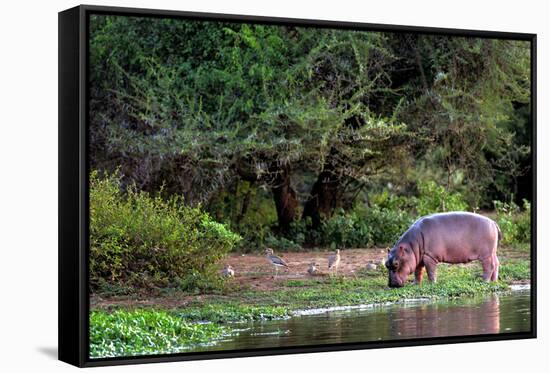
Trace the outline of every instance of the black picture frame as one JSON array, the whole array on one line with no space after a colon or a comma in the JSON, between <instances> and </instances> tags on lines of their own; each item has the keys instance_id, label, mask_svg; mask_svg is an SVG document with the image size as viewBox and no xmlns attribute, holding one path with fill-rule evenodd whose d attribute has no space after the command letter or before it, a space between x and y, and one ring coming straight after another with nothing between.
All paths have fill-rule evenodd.
<instances>
[{"instance_id":1,"label":"black picture frame","mask_svg":"<svg viewBox=\"0 0 550 373\"><path fill-rule=\"evenodd\" d=\"M81 367L226 358L380 348L474 342L536 338L537 309L536 304L536 197L537 164L536 159L536 89L536 34L374 24L349 22L203 13L163 10L81 5L59 13L58 55L59 59L59 96L58 100L59 126L59 295L58 303L59 309L59 360ZM531 294L531 331L515 333L441 337L300 347L193 353L163 355L92 359L88 357L89 346L88 315L89 310L88 265L89 212L88 199L88 96L88 63L89 18L91 14L100 14L206 20L323 27L376 31L383 31L522 40L531 42L531 100L533 191L531 246L532 279Z\"/></svg>"}]
</instances>

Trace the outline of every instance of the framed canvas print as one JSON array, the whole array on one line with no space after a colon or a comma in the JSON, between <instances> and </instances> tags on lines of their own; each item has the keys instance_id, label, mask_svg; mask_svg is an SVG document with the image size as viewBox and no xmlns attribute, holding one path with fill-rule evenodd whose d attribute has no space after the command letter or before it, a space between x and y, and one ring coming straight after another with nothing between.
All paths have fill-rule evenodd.
<instances>
[{"instance_id":1,"label":"framed canvas print","mask_svg":"<svg viewBox=\"0 0 550 373\"><path fill-rule=\"evenodd\" d=\"M530 338L536 337L535 159L536 97L536 36L532 34L447 29L88 6L80 6L59 13L59 359L78 366L105 365Z\"/></svg>"}]
</instances>

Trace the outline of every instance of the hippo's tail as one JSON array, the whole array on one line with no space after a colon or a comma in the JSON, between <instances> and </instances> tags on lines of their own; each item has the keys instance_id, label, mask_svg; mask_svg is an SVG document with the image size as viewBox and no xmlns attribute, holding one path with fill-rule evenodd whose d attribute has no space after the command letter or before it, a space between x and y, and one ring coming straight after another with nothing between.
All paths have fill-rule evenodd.
<instances>
[{"instance_id":1,"label":"hippo's tail","mask_svg":"<svg viewBox=\"0 0 550 373\"><path fill-rule=\"evenodd\" d=\"M498 224L496 222L494 223L497 229L498 235L498 241L501 241L503 237L501 230Z\"/></svg>"}]
</instances>

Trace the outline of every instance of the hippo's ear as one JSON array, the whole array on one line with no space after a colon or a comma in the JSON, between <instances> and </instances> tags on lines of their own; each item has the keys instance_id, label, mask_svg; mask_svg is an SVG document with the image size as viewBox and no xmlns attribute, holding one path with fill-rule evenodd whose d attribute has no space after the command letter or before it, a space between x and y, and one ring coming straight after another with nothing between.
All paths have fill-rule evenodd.
<instances>
[{"instance_id":1,"label":"hippo's ear","mask_svg":"<svg viewBox=\"0 0 550 373\"><path fill-rule=\"evenodd\" d=\"M405 247L401 245L399 247L399 256L402 256L403 255L405 251Z\"/></svg>"}]
</instances>

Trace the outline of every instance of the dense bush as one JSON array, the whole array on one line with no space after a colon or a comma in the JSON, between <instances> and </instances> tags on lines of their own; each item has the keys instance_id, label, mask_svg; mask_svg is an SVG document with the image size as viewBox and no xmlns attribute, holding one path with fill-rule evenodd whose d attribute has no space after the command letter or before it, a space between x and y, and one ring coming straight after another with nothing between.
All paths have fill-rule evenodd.
<instances>
[{"instance_id":1,"label":"dense bush","mask_svg":"<svg viewBox=\"0 0 550 373\"><path fill-rule=\"evenodd\" d=\"M367 211L364 216L365 222L370 228L372 242L378 246L389 245L395 242L401 235L414 222L415 217L407 211L382 208L375 206Z\"/></svg>"},{"instance_id":2,"label":"dense bush","mask_svg":"<svg viewBox=\"0 0 550 373\"><path fill-rule=\"evenodd\" d=\"M270 192L258 187L252 183L245 181L240 181L229 187L210 200L206 201L203 207L217 221L225 223L232 231L237 232L241 235L242 239L239 243L237 249L241 252L252 252L261 250L267 245L267 241L271 238L277 238L273 236L273 228L277 223L277 213Z\"/></svg>"},{"instance_id":3,"label":"dense bush","mask_svg":"<svg viewBox=\"0 0 550 373\"><path fill-rule=\"evenodd\" d=\"M419 185L420 195L417 197L398 197L390 196L385 192L371 196L371 207L358 206L351 212L339 211L332 217L324 222L322 227L320 245L334 247L352 247L385 246L394 243L407 228L419 217L438 212L467 210L467 205L460 194L447 192L444 188L433 183ZM503 244L529 244L531 236L531 207L529 202L525 200L522 209L511 201L510 203L495 201L494 204L497 215L496 221L499 225L503 235Z\"/></svg>"},{"instance_id":4,"label":"dense bush","mask_svg":"<svg viewBox=\"0 0 550 373\"><path fill-rule=\"evenodd\" d=\"M353 212L346 214L343 210L339 210L335 215L323 223L321 236L323 245L333 248L354 247L367 247L371 245L371 240L370 227L366 223L362 217Z\"/></svg>"},{"instance_id":5,"label":"dense bush","mask_svg":"<svg viewBox=\"0 0 550 373\"><path fill-rule=\"evenodd\" d=\"M466 211L470 209L463 195L454 191L449 191L444 187L432 181L420 182L416 185L416 195L397 195L384 188L381 192L368 194L364 203L356 202L354 208L350 210L339 209L329 218L324 219L319 229L311 229L311 222L308 218L295 220L286 235L278 234L276 227L275 212L270 200L265 198L254 201L261 205L249 209L250 215L243 218L240 225L233 228L245 238L240 242L239 251L260 251L267 246L279 251L299 251L306 247L318 246L329 248L344 248L392 245L413 222L423 216L438 212L453 211ZM498 214L498 221L505 237L505 243L528 242L530 237L530 204L526 201L522 210L514 204L495 202L495 208Z\"/></svg>"},{"instance_id":6,"label":"dense bush","mask_svg":"<svg viewBox=\"0 0 550 373\"><path fill-rule=\"evenodd\" d=\"M355 209L352 213L345 214L341 209L336 215L324 222L322 229L322 245L334 247L368 247L374 245L379 246L392 244L403 233L414 220L412 216L404 211L391 209L384 207L375 206L368 208Z\"/></svg>"},{"instance_id":7,"label":"dense bush","mask_svg":"<svg viewBox=\"0 0 550 373\"><path fill-rule=\"evenodd\" d=\"M497 214L496 220L501 230L503 237L502 242L506 244L529 244L531 237L531 204L526 200L524 200L523 210L513 202L508 203L499 201L494 201L495 210Z\"/></svg>"},{"instance_id":8,"label":"dense bush","mask_svg":"<svg viewBox=\"0 0 550 373\"><path fill-rule=\"evenodd\" d=\"M298 243L293 240L285 237L281 237L274 235L268 235L264 241L264 245L273 249L277 251L298 251L303 247Z\"/></svg>"},{"instance_id":9,"label":"dense bush","mask_svg":"<svg viewBox=\"0 0 550 373\"><path fill-rule=\"evenodd\" d=\"M349 247L366 247L371 245L382 246L389 245L395 242L406 229L419 217L438 212L467 210L467 205L460 194L448 192L444 187L432 182L418 184L419 195L409 197L392 195L386 189L381 193L370 195L370 207L358 206L351 212L338 211L334 216L324 222L321 235L321 244L326 246Z\"/></svg>"},{"instance_id":10,"label":"dense bush","mask_svg":"<svg viewBox=\"0 0 550 373\"><path fill-rule=\"evenodd\" d=\"M460 193L454 193L447 191L445 187L439 185L432 181L427 182L419 182L418 184L419 196L416 201L416 211L419 217L433 213L451 211L463 211L469 208Z\"/></svg>"},{"instance_id":11,"label":"dense bush","mask_svg":"<svg viewBox=\"0 0 550 373\"><path fill-rule=\"evenodd\" d=\"M186 206L181 198L173 196L166 200L159 195L152 196L131 186L123 193L120 187L120 180L115 176L100 177L95 171L90 178L90 278L92 286L96 287L104 282L141 287L176 285L188 290L195 288L203 289L215 285L214 265L229 252L241 238L229 230L225 226L214 221L200 209Z\"/></svg>"}]
</instances>

